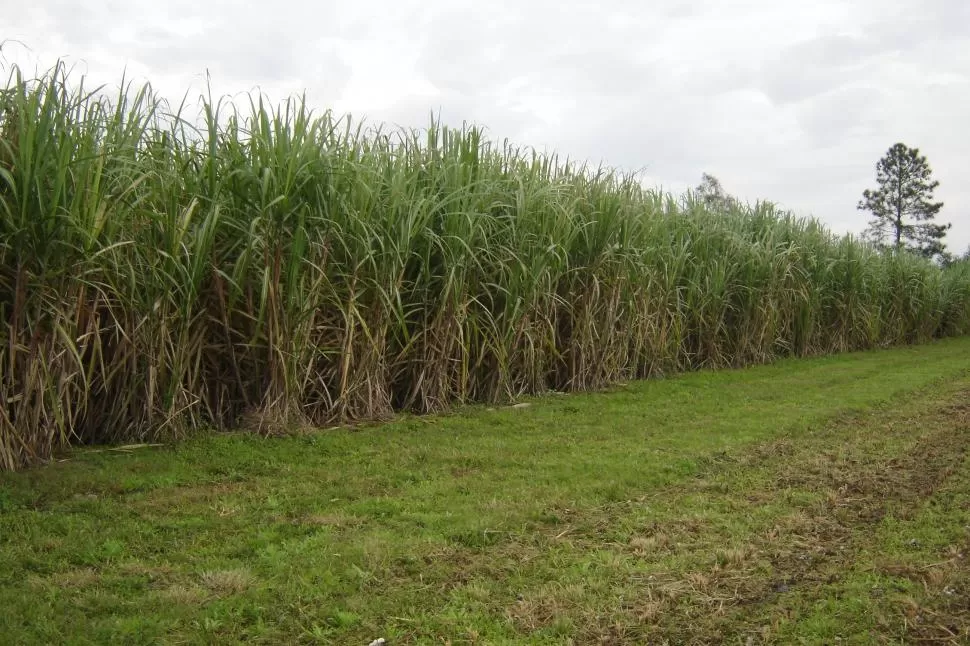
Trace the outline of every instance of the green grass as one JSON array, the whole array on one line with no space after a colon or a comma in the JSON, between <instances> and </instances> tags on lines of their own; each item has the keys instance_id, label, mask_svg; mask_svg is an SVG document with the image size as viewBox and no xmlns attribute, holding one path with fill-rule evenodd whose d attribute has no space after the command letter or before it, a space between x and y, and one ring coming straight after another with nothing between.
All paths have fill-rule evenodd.
<instances>
[{"instance_id":1,"label":"green grass","mask_svg":"<svg viewBox=\"0 0 970 646\"><path fill-rule=\"evenodd\" d=\"M363 644L382 635L395 643L655 643L767 642L779 643L872 643L969 636L970 571L965 560L970 522L970 467L967 462L970 337L916 347L855 353L625 384L605 394L540 396L522 408L474 406L451 415L398 418L386 424L268 439L246 434L204 435L163 447L76 450L51 466L0 475L0 638L10 643L289 642Z\"/></svg>"}]
</instances>

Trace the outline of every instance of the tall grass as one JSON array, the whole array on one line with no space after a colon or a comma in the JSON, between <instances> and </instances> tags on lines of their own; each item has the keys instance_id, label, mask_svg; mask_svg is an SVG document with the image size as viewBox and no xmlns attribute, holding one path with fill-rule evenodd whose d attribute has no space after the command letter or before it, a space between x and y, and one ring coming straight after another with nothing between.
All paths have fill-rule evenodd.
<instances>
[{"instance_id":1,"label":"tall grass","mask_svg":"<svg viewBox=\"0 0 970 646\"><path fill-rule=\"evenodd\" d=\"M251 426L264 432L349 419L375 419L399 410L436 411L462 401L495 401L549 389L585 390L632 378L925 340L970 332L970 277L965 266L946 273L912 256L878 254L853 239L834 236L814 221L793 218L765 203L712 214L690 195L680 199L641 187L635 179L607 169L593 169L486 140L477 128L450 129L434 123L422 131L366 129L326 112L315 116L299 98L272 107L257 99L244 107L203 98L197 115L171 114L150 90L123 86L115 96L89 91L60 66L33 80L14 68L0 99L0 468L17 468L72 443L176 437L194 428Z\"/></svg>"}]
</instances>

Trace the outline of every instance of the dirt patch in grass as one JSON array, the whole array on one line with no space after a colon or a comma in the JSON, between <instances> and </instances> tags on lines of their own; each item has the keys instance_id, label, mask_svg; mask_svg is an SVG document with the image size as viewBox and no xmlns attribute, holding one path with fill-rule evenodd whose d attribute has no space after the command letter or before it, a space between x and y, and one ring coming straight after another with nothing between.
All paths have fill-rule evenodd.
<instances>
[{"instance_id":1,"label":"dirt patch in grass","mask_svg":"<svg viewBox=\"0 0 970 646\"><path fill-rule=\"evenodd\" d=\"M81 568L54 573L48 577L43 577L36 575L31 575L28 580L32 587L41 588L48 586L61 589L77 589L90 587L99 584L101 580L101 576L98 571L92 568Z\"/></svg>"},{"instance_id":2,"label":"dirt patch in grass","mask_svg":"<svg viewBox=\"0 0 970 646\"><path fill-rule=\"evenodd\" d=\"M624 578L610 584L623 592L591 606L597 591L578 592L567 583L534 587L509 601L504 614L519 633L556 635L560 628L583 643L613 644L636 643L785 643L783 627L792 625L815 602L845 584L845 577L869 555L882 549L873 541L884 519L911 520L966 462L970 413L964 403L929 403L912 415L900 416L898 411L846 417L801 439L785 438L706 464L694 481L595 509L549 511L556 521L537 526L532 533L504 538L485 552L456 548L450 556L463 575L449 582L456 587L478 576L502 578L533 559L540 561L560 544L583 553L603 552L599 566ZM884 603L884 634L912 641L967 643L970 638L970 589L966 557L970 548L962 544L933 567L896 573L914 579L926 593L919 598ZM662 503L669 515L635 528L623 542L608 540L624 517ZM756 517L761 507L785 501L781 513L766 515L762 524L752 521L750 532L735 535L721 524L731 515ZM707 518L695 506L699 500L715 511ZM961 391L950 401L970 399L970 391Z\"/></svg>"},{"instance_id":3,"label":"dirt patch in grass","mask_svg":"<svg viewBox=\"0 0 970 646\"><path fill-rule=\"evenodd\" d=\"M970 390L915 404L907 414L894 409L847 416L798 438L784 438L703 463L696 479L631 499L592 508L560 506L546 510L534 524L520 532L473 531L458 535L419 566L424 583L441 595L459 595L483 582L524 581L520 591L511 583L478 595L519 634L600 644L657 643L686 644L735 643L790 643L793 627L816 604L841 591L869 555L880 553L876 533L886 519L912 520L966 463L970 416L962 401L970 397ZM925 591L918 599L885 596L879 607L878 628L885 641L965 643L970 639L970 585L964 544L931 568L910 568L895 575L910 577ZM664 518L638 523L629 519L660 509ZM393 568L402 580L414 575L414 562ZM549 565L561 560L563 564L590 572L589 577ZM743 529L728 527L731 517L749 518Z\"/></svg>"},{"instance_id":4,"label":"dirt patch in grass","mask_svg":"<svg viewBox=\"0 0 970 646\"><path fill-rule=\"evenodd\" d=\"M254 483L240 482L215 482L166 488L150 491L139 504L145 509L152 511L165 511L178 507L190 507L203 504L217 504L231 497L256 489Z\"/></svg>"},{"instance_id":5,"label":"dirt patch in grass","mask_svg":"<svg viewBox=\"0 0 970 646\"><path fill-rule=\"evenodd\" d=\"M965 540L961 544L951 546L951 557L938 563L921 566L901 563L883 566L880 570L886 574L911 580L924 590L924 599L904 598L900 603L907 639L915 643L936 643L965 644L970 642L970 565L967 560L970 540Z\"/></svg>"},{"instance_id":6,"label":"dirt patch in grass","mask_svg":"<svg viewBox=\"0 0 970 646\"><path fill-rule=\"evenodd\" d=\"M823 432L817 440L833 440L829 448L817 452L818 443L802 444L797 450L785 439L748 457L776 476L774 485L747 494L747 500L754 505L777 498L794 489L820 494L819 499L784 517L760 534L753 534L745 546L718 550L709 569L660 579L635 608L639 616L658 618L647 635L674 638L677 643L710 643L734 636L743 643L771 642L773 622L786 612L785 597L797 592L804 597L822 596L821 588L837 584L868 550L877 549L872 544L874 530L884 518L910 519L966 461L970 414L965 404L952 404L907 420L889 420L878 426L880 443L893 438L915 437L915 442L901 444L902 451L890 457L870 453L874 448L869 441L840 441L837 433ZM926 589L928 602L907 604L902 610L907 636L918 641L970 639L970 588L967 584L966 544L934 568L905 573ZM602 625L588 635L601 640L614 629ZM750 620L757 617L764 623L752 630ZM957 400L970 398L970 392L961 392ZM731 496L741 492L729 490Z\"/></svg>"},{"instance_id":7,"label":"dirt patch in grass","mask_svg":"<svg viewBox=\"0 0 970 646\"><path fill-rule=\"evenodd\" d=\"M247 569L241 569L220 570L203 572L200 577L200 582L202 586L214 594L221 595L239 594L245 591L254 583L255 579Z\"/></svg>"}]
</instances>

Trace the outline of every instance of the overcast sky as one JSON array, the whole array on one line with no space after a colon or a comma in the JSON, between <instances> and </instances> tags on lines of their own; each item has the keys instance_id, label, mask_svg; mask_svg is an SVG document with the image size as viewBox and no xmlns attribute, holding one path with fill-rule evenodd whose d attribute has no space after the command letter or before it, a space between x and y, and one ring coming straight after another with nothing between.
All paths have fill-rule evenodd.
<instances>
[{"instance_id":1,"label":"overcast sky","mask_svg":"<svg viewBox=\"0 0 970 646\"><path fill-rule=\"evenodd\" d=\"M424 126L432 109L447 123L474 122L486 126L493 137L645 174L646 183L677 191L697 184L703 171L718 176L727 190L749 200L768 198L801 214L817 216L839 232L862 230L867 217L854 209L864 189L874 185L876 161L898 140L922 150L941 184L935 196L946 204L938 219L954 223L948 239L951 250L963 252L970 244L970 5L966 0L666 1L617 0L573 1L355 0L351 2L280 0L256 3L198 0L80 2L76 0L0 1L0 40L18 39L31 50L10 42L3 48L6 61L46 67L62 56L98 83L118 83L125 68L130 78L149 81L170 100L201 91L207 69L218 92L233 93L259 88L275 99L305 91L312 106L408 126Z\"/></svg>"}]
</instances>

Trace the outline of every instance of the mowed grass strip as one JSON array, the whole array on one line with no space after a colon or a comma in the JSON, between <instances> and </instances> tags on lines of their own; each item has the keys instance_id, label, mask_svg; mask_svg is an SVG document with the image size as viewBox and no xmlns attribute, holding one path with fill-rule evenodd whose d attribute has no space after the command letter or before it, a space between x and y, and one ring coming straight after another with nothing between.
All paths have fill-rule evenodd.
<instances>
[{"instance_id":1,"label":"mowed grass strip","mask_svg":"<svg viewBox=\"0 0 970 646\"><path fill-rule=\"evenodd\" d=\"M365 643L381 635L394 643L617 643L806 642L813 643L966 639L968 626L966 549L970 512L966 452L970 338L915 346L633 383L605 394L541 397L522 408L474 407L455 415L398 419L387 424L268 440L242 434L199 437L173 446L73 452L49 467L0 476L0 638L13 643L86 642L272 642Z\"/></svg>"}]
</instances>

